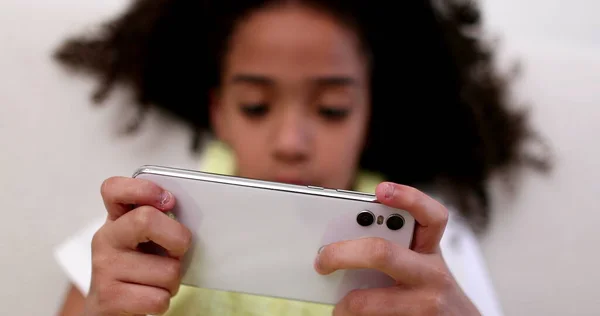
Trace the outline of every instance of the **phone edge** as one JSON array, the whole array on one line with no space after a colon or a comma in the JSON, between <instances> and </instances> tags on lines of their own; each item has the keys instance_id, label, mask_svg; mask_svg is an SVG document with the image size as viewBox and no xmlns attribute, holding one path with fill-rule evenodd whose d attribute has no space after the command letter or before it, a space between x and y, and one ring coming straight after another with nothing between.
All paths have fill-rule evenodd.
<instances>
[{"instance_id":1,"label":"phone edge","mask_svg":"<svg viewBox=\"0 0 600 316\"><path fill-rule=\"evenodd\" d=\"M346 190L289 184L231 176L211 173L193 170L178 168L153 165L143 165L136 170L131 177L135 178L143 174L147 174L210 182L256 188L310 195L344 199L365 202L380 203L374 194Z\"/></svg>"}]
</instances>

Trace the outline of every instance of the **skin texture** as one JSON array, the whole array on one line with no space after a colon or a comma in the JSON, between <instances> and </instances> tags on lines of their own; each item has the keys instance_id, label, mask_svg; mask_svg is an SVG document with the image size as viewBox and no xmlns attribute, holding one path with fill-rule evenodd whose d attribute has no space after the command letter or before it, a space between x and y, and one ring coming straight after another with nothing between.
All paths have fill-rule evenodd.
<instances>
[{"instance_id":1,"label":"skin texture","mask_svg":"<svg viewBox=\"0 0 600 316\"><path fill-rule=\"evenodd\" d=\"M240 23L233 35L224 67L224 78L219 91L215 91L212 106L212 119L218 137L231 146L236 156L239 175L269 180L344 188L349 188L355 175L358 158L362 150L369 111L366 63L351 30L342 26L329 16L306 8L292 6L266 9L256 12ZM118 177L105 180L101 190L108 216L105 224L94 236L92 244L92 280L89 296L84 299L75 292L70 295L62 315L70 315L67 309L84 304L84 315L160 314L168 310L170 298L177 293L180 279L180 260L190 245L191 233L187 228L161 213L173 208L176 202L175 197L154 184L144 180ZM397 287L353 291L336 306L334 315L478 315L477 310L461 291L446 266L440 252L439 244L448 220L448 212L444 206L414 188L391 183L381 183L377 189L377 198L382 204L407 210L418 222L413 249L404 249L384 240L375 238L347 241L326 246L315 259L316 273L328 274L340 269L369 268L380 270L397 279ZM138 244L151 241L166 249L169 257L161 257L145 253Z\"/></svg>"}]
</instances>

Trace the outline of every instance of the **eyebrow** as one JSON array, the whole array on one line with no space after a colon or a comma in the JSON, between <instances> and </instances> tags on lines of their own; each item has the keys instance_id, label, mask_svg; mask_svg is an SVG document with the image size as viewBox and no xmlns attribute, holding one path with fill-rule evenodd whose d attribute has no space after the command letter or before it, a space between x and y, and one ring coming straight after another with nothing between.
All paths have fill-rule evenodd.
<instances>
[{"instance_id":1,"label":"eyebrow","mask_svg":"<svg viewBox=\"0 0 600 316\"><path fill-rule=\"evenodd\" d=\"M353 78L348 76L326 76L322 77L317 77L310 80L314 82L321 86L348 86L356 84L356 79Z\"/></svg>"},{"instance_id":2,"label":"eyebrow","mask_svg":"<svg viewBox=\"0 0 600 316\"><path fill-rule=\"evenodd\" d=\"M274 84L274 80L265 76L248 74L238 74L232 77L231 82L234 83L249 83L263 85L270 85Z\"/></svg>"},{"instance_id":3,"label":"eyebrow","mask_svg":"<svg viewBox=\"0 0 600 316\"><path fill-rule=\"evenodd\" d=\"M310 78L309 81L317 85L322 86L348 86L356 84L356 79L349 76L320 76L318 77ZM249 74L236 74L231 80L232 83L248 83L262 85L271 85L275 84L275 80L266 76Z\"/></svg>"}]
</instances>

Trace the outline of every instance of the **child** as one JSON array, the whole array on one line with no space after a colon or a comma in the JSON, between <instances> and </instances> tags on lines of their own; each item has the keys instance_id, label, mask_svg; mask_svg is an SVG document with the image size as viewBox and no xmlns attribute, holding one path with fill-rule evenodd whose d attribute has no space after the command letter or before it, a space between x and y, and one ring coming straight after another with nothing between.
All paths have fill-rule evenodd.
<instances>
[{"instance_id":1,"label":"child","mask_svg":"<svg viewBox=\"0 0 600 316\"><path fill-rule=\"evenodd\" d=\"M109 216L60 248L58 256L75 283L65 303L63 314L107 315L134 314L201 315L327 315L416 315L445 313L453 315L501 314L485 271L472 230L484 230L489 216L486 182L492 173L524 166L544 167L544 161L529 158L520 147L532 134L522 114L509 110L505 93L506 80L494 71L492 53L481 41L478 10L471 2L451 1L435 6L425 1L371 4L366 1L238 1L140 0L96 38L69 40L57 53L58 60L74 69L86 70L100 76L102 84L94 99L102 101L115 83L126 83L135 91L142 112L155 105L179 117L197 131L193 145L204 152L202 170L281 182L374 192L382 203L410 211L419 223L411 251L374 238L328 245L316 258L315 273L328 274L338 269L373 268L381 270L398 279L398 287L354 291L334 307L179 286L179 258L189 247L190 230L160 213L173 208L177 198L150 182L114 176L103 183L101 192ZM137 243L150 239L169 249L173 258L158 257L136 251ZM84 266L66 257L79 256ZM212 140L202 143L206 131Z\"/></svg>"}]
</instances>

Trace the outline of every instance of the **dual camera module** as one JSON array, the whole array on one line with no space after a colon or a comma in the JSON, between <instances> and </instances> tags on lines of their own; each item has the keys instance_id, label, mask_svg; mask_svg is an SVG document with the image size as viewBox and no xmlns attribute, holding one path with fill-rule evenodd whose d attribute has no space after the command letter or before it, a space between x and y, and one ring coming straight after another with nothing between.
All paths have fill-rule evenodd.
<instances>
[{"instance_id":1,"label":"dual camera module","mask_svg":"<svg viewBox=\"0 0 600 316\"><path fill-rule=\"evenodd\" d=\"M371 225L377 221L377 224L382 225L384 220L383 216L376 217L371 211L366 210L361 212L357 216L356 221L360 226L367 227ZM389 215L385 221L386 226L390 229L394 231L399 230L403 227L405 222L403 217L398 214Z\"/></svg>"}]
</instances>

